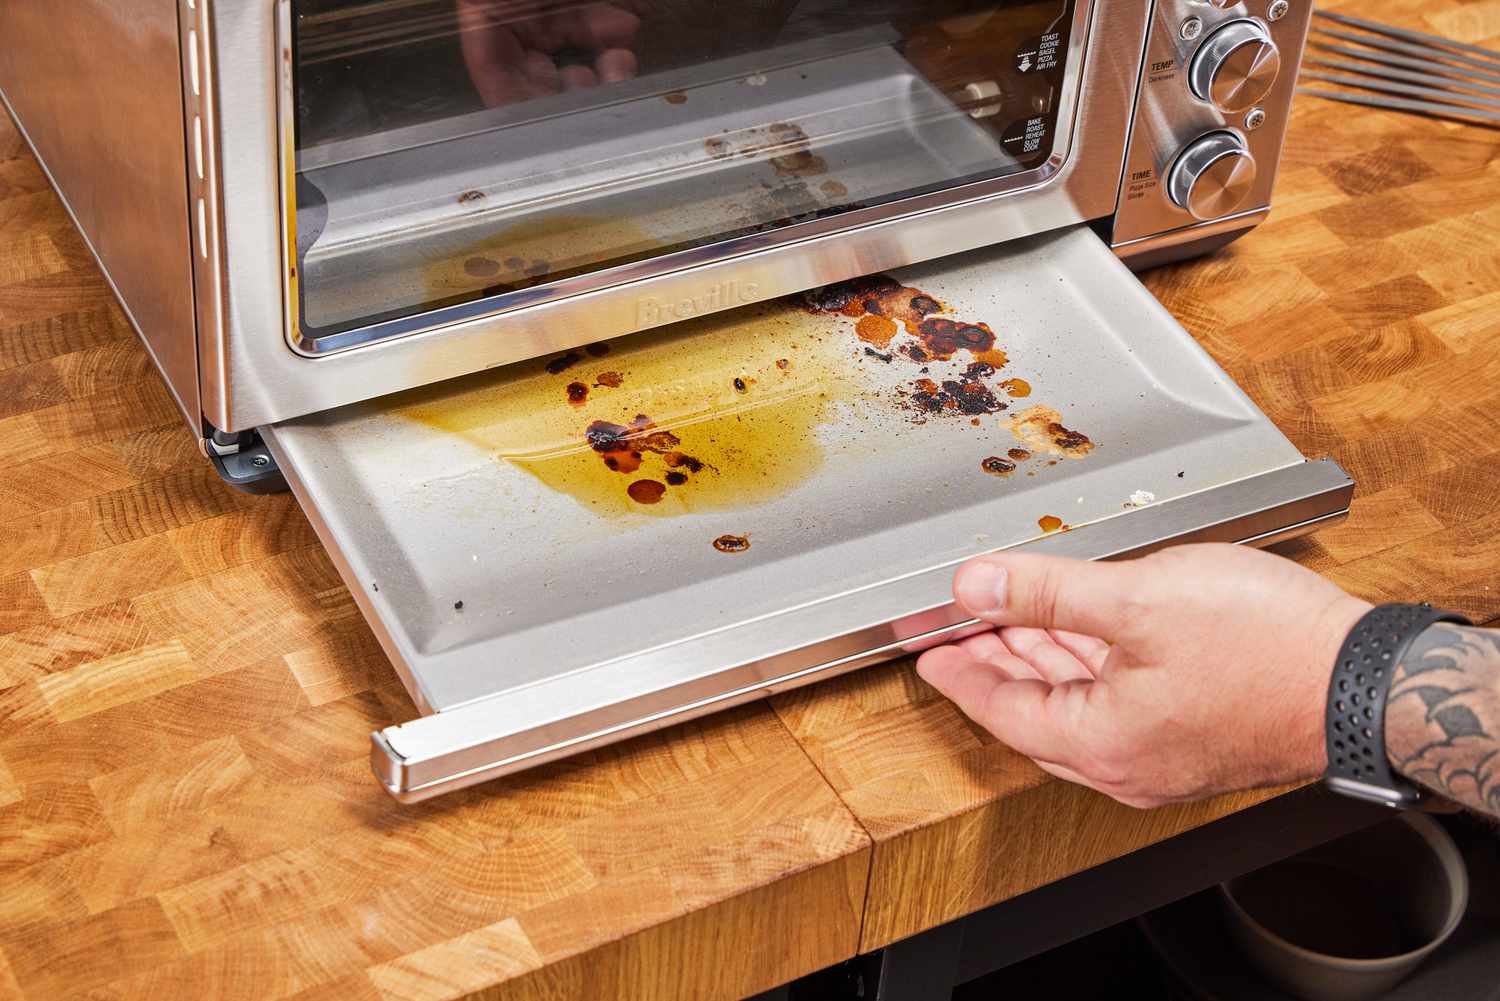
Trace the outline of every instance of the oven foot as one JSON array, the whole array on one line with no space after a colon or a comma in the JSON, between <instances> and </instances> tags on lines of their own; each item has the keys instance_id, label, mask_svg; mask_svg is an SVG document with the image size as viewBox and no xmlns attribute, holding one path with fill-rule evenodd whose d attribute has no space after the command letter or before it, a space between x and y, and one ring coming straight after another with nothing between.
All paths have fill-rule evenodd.
<instances>
[{"instance_id":1,"label":"oven foot","mask_svg":"<svg viewBox=\"0 0 1500 1001\"><path fill-rule=\"evenodd\" d=\"M223 480L235 489L245 493L259 495L279 493L289 490L288 484L275 460L257 434L252 432L245 435L235 451L222 452L212 447L206 450L208 457Z\"/></svg>"}]
</instances>

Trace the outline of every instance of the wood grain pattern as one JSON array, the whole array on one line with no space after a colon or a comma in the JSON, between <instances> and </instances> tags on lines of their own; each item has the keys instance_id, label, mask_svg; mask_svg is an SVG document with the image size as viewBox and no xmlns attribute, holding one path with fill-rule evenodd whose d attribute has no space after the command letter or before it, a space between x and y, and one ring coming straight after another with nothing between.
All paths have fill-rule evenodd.
<instances>
[{"instance_id":1,"label":"wood grain pattern","mask_svg":"<svg viewBox=\"0 0 1500 1001\"><path fill-rule=\"evenodd\" d=\"M736 998L842 960L855 952L868 872L868 838L768 707L752 707L416 808L401 807L379 790L367 768L368 731L417 715L291 496L245 497L226 488L203 460L62 209L8 123L0 119L0 672L0 998L418 999L595 997Z\"/></svg>"},{"instance_id":2,"label":"wood grain pattern","mask_svg":"<svg viewBox=\"0 0 1500 1001\"><path fill-rule=\"evenodd\" d=\"M1210 259L1156 269L1143 280L1307 456L1335 456L1359 483L1349 521L1282 549L1371 600L1432 600L1486 621L1500 613L1500 297L1500 132L1298 99L1269 223ZM974 727L916 677L909 662L897 662L774 699L777 711L875 841L861 950L875 948L1243 808L1273 794L1263 790L1149 812L1127 810L1100 796L1057 782ZM1500 33L1500 4L1384 0L1349 6L1350 12L1481 41Z\"/></svg>"},{"instance_id":3,"label":"wood grain pattern","mask_svg":"<svg viewBox=\"0 0 1500 1001\"><path fill-rule=\"evenodd\" d=\"M1272 795L1262 791L1158 811L1136 812L1056 781L970 725L900 662L412 808L389 801L368 775L366 733L415 712L292 499L234 495L204 463L79 239L14 130L0 122L0 820L0 999L221 997L226 999L731 998L766 987L1101 862ZM1309 455L1335 454L1362 483L1350 521L1286 551L1370 598L1428 598L1488 619L1500 611L1500 518L1492 509L1500 467L1500 171L1497 133L1311 102L1298 105L1271 222L1221 255L1149 274L1148 285ZM1500 34L1500 4L1382 0L1364 13L1478 39Z\"/></svg>"}]
</instances>

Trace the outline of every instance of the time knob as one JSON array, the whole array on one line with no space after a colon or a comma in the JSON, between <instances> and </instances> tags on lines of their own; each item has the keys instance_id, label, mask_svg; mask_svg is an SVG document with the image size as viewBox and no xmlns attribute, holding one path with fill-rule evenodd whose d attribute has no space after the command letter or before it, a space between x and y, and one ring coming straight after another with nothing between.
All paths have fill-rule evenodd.
<instances>
[{"instance_id":1,"label":"time knob","mask_svg":"<svg viewBox=\"0 0 1500 1001\"><path fill-rule=\"evenodd\" d=\"M1267 30L1256 21L1236 19L1217 29L1202 42L1191 60L1188 76L1190 88L1199 99L1210 102L1222 111L1233 113L1246 110L1261 101L1271 89L1279 73L1280 55Z\"/></svg>"},{"instance_id":2,"label":"time knob","mask_svg":"<svg viewBox=\"0 0 1500 1001\"><path fill-rule=\"evenodd\" d=\"M1168 172L1167 192L1172 201L1199 220L1212 220L1231 213L1242 203L1252 187L1256 174L1255 160L1238 137L1228 132L1214 132L1199 138L1182 150Z\"/></svg>"}]
</instances>

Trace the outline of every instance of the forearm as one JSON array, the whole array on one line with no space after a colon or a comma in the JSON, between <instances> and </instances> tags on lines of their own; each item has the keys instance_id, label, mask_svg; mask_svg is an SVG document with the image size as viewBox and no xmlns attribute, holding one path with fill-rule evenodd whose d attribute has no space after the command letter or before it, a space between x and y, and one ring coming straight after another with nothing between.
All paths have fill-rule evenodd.
<instances>
[{"instance_id":1,"label":"forearm","mask_svg":"<svg viewBox=\"0 0 1500 1001\"><path fill-rule=\"evenodd\" d=\"M1438 623L1428 628L1413 642L1394 669L1385 720L1387 752L1393 767L1406 777L1474 810L1500 817L1500 631Z\"/></svg>"}]
</instances>

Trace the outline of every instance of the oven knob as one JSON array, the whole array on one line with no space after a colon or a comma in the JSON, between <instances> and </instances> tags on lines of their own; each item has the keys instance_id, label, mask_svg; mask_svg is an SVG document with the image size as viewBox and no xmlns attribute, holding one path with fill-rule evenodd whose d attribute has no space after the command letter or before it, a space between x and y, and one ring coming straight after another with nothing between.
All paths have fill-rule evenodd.
<instances>
[{"instance_id":1,"label":"oven knob","mask_svg":"<svg viewBox=\"0 0 1500 1001\"><path fill-rule=\"evenodd\" d=\"M1199 220L1217 219L1234 211L1248 195L1256 176L1256 163L1239 137L1227 132L1215 132L1195 140L1180 153L1168 173L1167 190L1171 200Z\"/></svg>"},{"instance_id":2,"label":"oven knob","mask_svg":"<svg viewBox=\"0 0 1500 1001\"><path fill-rule=\"evenodd\" d=\"M1279 51L1265 29L1255 21L1237 19L1218 29L1201 43L1190 64L1189 81L1193 93L1200 99L1211 103L1225 112L1240 112L1252 107L1264 98L1276 80L1280 65Z\"/></svg>"}]
</instances>

